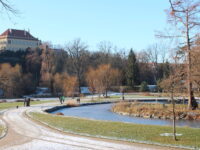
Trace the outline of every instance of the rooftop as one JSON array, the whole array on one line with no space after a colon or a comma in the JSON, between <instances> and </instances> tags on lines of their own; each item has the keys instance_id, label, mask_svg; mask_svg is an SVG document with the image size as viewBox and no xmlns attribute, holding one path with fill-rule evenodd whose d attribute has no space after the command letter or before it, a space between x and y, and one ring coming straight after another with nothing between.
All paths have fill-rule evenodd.
<instances>
[{"instance_id":1,"label":"rooftop","mask_svg":"<svg viewBox=\"0 0 200 150\"><path fill-rule=\"evenodd\" d=\"M0 37L4 37L13 38L19 39L34 40L38 40L38 39L31 35L28 31L22 30L10 29L8 29L0 35Z\"/></svg>"}]
</instances>

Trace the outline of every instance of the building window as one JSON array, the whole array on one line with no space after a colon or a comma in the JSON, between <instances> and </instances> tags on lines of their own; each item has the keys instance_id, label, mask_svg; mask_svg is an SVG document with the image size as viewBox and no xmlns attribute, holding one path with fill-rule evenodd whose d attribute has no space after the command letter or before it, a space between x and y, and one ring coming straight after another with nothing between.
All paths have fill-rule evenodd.
<instances>
[{"instance_id":1,"label":"building window","mask_svg":"<svg viewBox=\"0 0 200 150\"><path fill-rule=\"evenodd\" d=\"M11 44L11 40L8 40L8 44Z\"/></svg>"}]
</instances>

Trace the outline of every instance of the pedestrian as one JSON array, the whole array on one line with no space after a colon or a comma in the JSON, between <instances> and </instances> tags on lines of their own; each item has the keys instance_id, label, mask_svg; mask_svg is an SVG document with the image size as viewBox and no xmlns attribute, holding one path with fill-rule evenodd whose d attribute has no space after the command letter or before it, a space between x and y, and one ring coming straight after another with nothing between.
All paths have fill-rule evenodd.
<instances>
[{"instance_id":1,"label":"pedestrian","mask_svg":"<svg viewBox=\"0 0 200 150\"><path fill-rule=\"evenodd\" d=\"M27 98L25 96L24 101L24 108L27 104Z\"/></svg>"},{"instance_id":2,"label":"pedestrian","mask_svg":"<svg viewBox=\"0 0 200 150\"><path fill-rule=\"evenodd\" d=\"M60 95L59 100L62 105L62 96L61 97Z\"/></svg>"},{"instance_id":3,"label":"pedestrian","mask_svg":"<svg viewBox=\"0 0 200 150\"><path fill-rule=\"evenodd\" d=\"M29 107L30 106L30 102L31 100L32 99L28 98L26 100L26 107Z\"/></svg>"},{"instance_id":4,"label":"pedestrian","mask_svg":"<svg viewBox=\"0 0 200 150\"><path fill-rule=\"evenodd\" d=\"M64 103L65 99L64 95L63 97L62 95L62 103Z\"/></svg>"},{"instance_id":5,"label":"pedestrian","mask_svg":"<svg viewBox=\"0 0 200 150\"><path fill-rule=\"evenodd\" d=\"M80 103L80 98L78 97L77 99L77 103L81 104Z\"/></svg>"}]
</instances>

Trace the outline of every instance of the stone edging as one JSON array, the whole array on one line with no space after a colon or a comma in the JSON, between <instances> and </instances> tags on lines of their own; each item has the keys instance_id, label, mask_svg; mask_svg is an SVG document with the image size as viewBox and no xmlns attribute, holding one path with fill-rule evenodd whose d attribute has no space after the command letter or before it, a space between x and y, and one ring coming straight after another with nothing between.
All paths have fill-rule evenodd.
<instances>
[{"instance_id":1,"label":"stone edging","mask_svg":"<svg viewBox=\"0 0 200 150\"><path fill-rule=\"evenodd\" d=\"M50 113L57 110L65 108L71 108L68 106L54 106L52 107L47 109L41 110L48 113ZM115 102L98 102L94 103L82 103L78 106L87 106L91 105L104 104L117 103Z\"/></svg>"}]
</instances>

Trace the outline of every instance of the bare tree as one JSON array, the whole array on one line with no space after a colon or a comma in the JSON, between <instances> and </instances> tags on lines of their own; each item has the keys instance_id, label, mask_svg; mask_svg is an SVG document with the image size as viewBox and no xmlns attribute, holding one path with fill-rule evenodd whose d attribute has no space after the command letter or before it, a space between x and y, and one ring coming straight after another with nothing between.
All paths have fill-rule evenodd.
<instances>
[{"instance_id":1,"label":"bare tree","mask_svg":"<svg viewBox=\"0 0 200 150\"><path fill-rule=\"evenodd\" d=\"M10 97L21 96L22 92L22 75L21 66L18 65L18 64L13 67L9 64L5 63L7 64L1 64L0 67L0 88L3 89L5 98L6 97Z\"/></svg>"},{"instance_id":2,"label":"bare tree","mask_svg":"<svg viewBox=\"0 0 200 150\"><path fill-rule=\"evenodd\" d=\"M168 54L169 56L169 52L170 46L169 48L170 45L167 41L163 42L162 41L158 43L158 48L160 60L159 61L163 63L167 62Z\"/></svg>"},{"instance_id":3,"label":"bare tree","mask_svg":"<svg viewBox=\"0 0 200 150\"><path fill-rule=\"evenodd\" d=\"M97 69L91 68L88 71L86 75L88 86L90 87L90 91L93 92L95 91L99 93L100 96L100 92L101 93L105 94L106 99L108 96L108 90L110 90L111 86L118 85L119 85L120 79L120 71L117 69L112 68L110 64L102 64L104 65L99 65Z\"/></svg>"},{"instance_id":4,"label":"bare tree","mask_svg":"<svg viewBox=\"0 0 200 150\"><path fill-rule=\"evenodd\" d=\"M163 90L165 92L169 93L171 99L172 105L173 123L173 134L174 140L177 140L176 135L176 119L175 102L175 96L179 96L175 93L180 93L184 91L184 79L185 73L183 65L178 62L180 60L178 55L177 54L174 58L174 62L173 66L172 66L170 71L170 75L169 77L162 80L160 84L160 86Z\"/></svg>"},{"instance_id":5,"label":"bare tree","mask_svg":"<svg viewBox=\"0 0 200 150\"><path fill-rule=\"evenodd\" d=\"M55 71L55 57L54 50L50 49L46 49L42 51L41 60L42 60L41 65L41 69L40 71L42 84L46 86L50 87L51 91L53 91L53 75Z\"/></svg>"},{"instance_id":6,"label":"bare tree","mask_svg":"<svg viewBox=\"0 0 200 150\"><path fill-rule=\"evenodd\" d=\"M195 109L192 105L195 100L193 94L192 84L191 77L192 79L191 68L191 50L194 43L194 39L197 37L196 30L200 25L199 18L200 20L199 12L200 14L200 1L198 0L169 0L170 6L171 6L168 12L169 18L169 22L174 25L178 28L181 34L176 36L182 38L184 42L184 47L182 50L186 53L187 63L187 77L188 97L188 109Z\"/></svg>"},{"instance_id":7,"label":"bare tree","mask_svg":"<svg viewBox=\"0 0 200 150\"><path fill-rule=\"evenodd\" d=\"M107 41L101 41L97 46L99 51L103 53L105 55L103 59L101 60L105 62L103 63L110 63L110 59L111 53L114 48L113 44L111 42Z\"/></svg>"},{"instance_id":8,"label":"bare tree","mask_svg":"<svg viewBox=\"0 0 200 150\"><path fill-rule=\"evenodd\" d=\"M84 70L86 65L87 49L88 46L79 39L75 39L73 42L69 43L68 44L66 47L67 52L68 52L73 66L73 70L74 74L76 74L79 90L79 95L81 92L81 87L80 89L81 83L82 80L81 80L84 75Z\"/></svg>"},{"instance_id":9,"label":"bare tree","mask_svg":"<svg viewBox=\"0 0 200 150\"><path fill-rule=\"evenodd\" d=\"M96 76L96 70L92 69L94 68L89 68L88 73L87 71L85 77L86 75L86 81L89 87L89 89L92 94L92 99L93 101L93 96L97 89L96 88L97 80L96 82L96 78L97 74Z\"/></svg>"},{"instance_id":10,"label":"bare tree","mask_svg":"<svg viewBox=\"0 0 200 150\"><path fill-rule=\"evenodd\" d=\"M62 94L62 95L66 96L70 96L74 97L74 96L77 92L77 80L76 76L71 76L66 73L62 73L62 74L57 73L54 77L54 82L53 87L54 85L54 93L58 95Z\"/></svg>"},{"instance_id":11,"label":"bare tree","mask_svg":"<svg viewBox=\"0 0 200 150\"><path fill-rule=\"evenodd\" d=\"M76 76L72 76L66 75L66 77L64 77L63 84L63 89L64 95L74 97L74 96L77 92L76 93L77 89L77 77Z\"/></svg>"},{"instance_id":12,"label":"bare tree","mask_svg":"<svg viewBox=\"0 0 200 150\"><path fill-rule=\"evenodd\" d=\"M152 68L154 73L153 76L154 74L154 81L156 84L157 78L157 73L158 65L158 61L159 53L158 44L157 43L150 46L149 47L147 50L148 58L151 64L152 64Z\"/></svg>"},{"instance_id":13,"label":"bare tree","mask_svg":"<svg viewBox=\"0 0 200 150\"><path fill-rule=\"evenodd\" d=\"M192 58L191 63L192 64L191 69L192 79L193 87L194 87L193 89L195 92L196 93L199 95L200 89L200 58L199 60L200 52L200 46L199 44L200 40L199 38L196 42L196 46L192 48L191 55Z\"/></svg>"}]
</instances>

